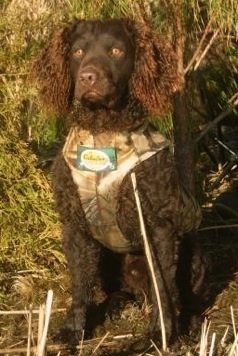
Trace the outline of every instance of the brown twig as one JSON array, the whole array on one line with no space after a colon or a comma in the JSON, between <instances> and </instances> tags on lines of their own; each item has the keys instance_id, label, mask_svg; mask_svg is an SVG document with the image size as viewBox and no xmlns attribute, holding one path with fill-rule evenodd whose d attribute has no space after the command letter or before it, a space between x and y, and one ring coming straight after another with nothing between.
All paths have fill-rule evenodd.
<instances>
[{"instance_id":1,"label":"brown twig","mask_svg":"<svg viewBox=\"0 0 238 356\"><path fill-rule=\"evenodd\" d=\"M209 122L205 128L198 136L195 140L196 145L211 129L223 119L230 114L231 114L234 109L238 104L238 98L236 98L236 100L232 103L232 107L230 107L224 111L213 120L214 121Z\"/></svg>"},{"instance_id":2,"label":"brown twig","mask_svg":"<svg viewBox=\"0 0 238 356\"><path fill-rule=\"evenodd\" d=\"M158 356L162 356L162 354L157 346L153 340L151 340L151 342L156 351L158 355Z\"/></svg>"},{"instance_id":3,"label":"brown twig","mask_svg":"<svg viewBox=\"0 0 238 356\"><path fill-rule=\"evenodd\" d=\"M32 331L32 305L30 305L29 311L28 328L27 346L27 356L30 356L31 341Z\"/></svg>"},{"instance_id":4,"label":"brown twig","mask_svg":"<svg viewBox=\"0 0 238 356\"><path fill-rule=\"evenodd\" d=\"M228 225L223 225L211 226L198 229L198 231L205 231L217 229L233 228L238 228L238 224L232 224Z\"/></svg>"},{"instance_id":5,"label":"brown twig","mask_svg":"<svg viewBox=\"0 0 238 356\"><path fill-rule=\"evenodd\" d=\"M84 340L85 332L83 329L82 334L79 344L79 356L81 356L83 351L83 346Z\"/></svg>"},{"instance_id":6,"label":"brown twig","mask_svg":"<svg viewBox=\"0 0 238 356\"><path fill-rule=\"evenodd\" d=\"M107 332L100 341L97 346L93 349L92 354L96 353L96 352L101 345L102 345L104 341L108 336L108 335L111 333Z\"/></svg>"},{"instance_id":7,"label":"brown twig","mask_svg":"<svg viewBox=\"0 0 238 356\"><path fill-rule=\"evenodd\" d=\"M207 35L210 31L211 25L213 20L216 15L215 11L212 16L210 18L206 26L202 36L194 53L190 61L184 71L184 75L185 74L189 71L196 61L198 56L202 49L204 43L206 39Z\"/></svg>"},{"instance_id":8,"label":"brown twig","mask_svg":"<svg viewBox=\"0 0 238 356\"><path fill-rule=\"evenodd\" d=\"M10 355L26 354L27 350L27 348L23 347L25 348L5 348L0 350L0 355ZM68 350L70 348L66 345L49 345L51 346L47 346L47 351L51 352L64 351ZM30 352L36 354L37 350L37 347L31 347L30 350Z\"/></svg>"},{"instance_id":9,"label":"brown twig","mask_svg":"<svg viewBox=\"0 0 238 356\"><path fill-rule=\"evenodd\" d=\"M220 31L220 29L217 29L213 34L210 40L198 59L197 58L196 63L194 67L194 71L196 71L203 59L211 47L217 36Z\"/></svg>"},{"instance_id":10,"label":"brown twig","mask_svg":"<svg viewBox=\"0 0 238 356\"><path fill-rule=\"evenodd\" d=\"M41 313L41 310L39 309L37 310L35 309L31 311L29 310L20 310L4 311L0 311L0 315L29 315L30 313L33 314L37 314ZM61 309L56 309L51 311L51 313L64 312L66 311L66 308L59 308Z\"/></svg>"},{"instance_id":11,"label":"brown twig","mask_svg":"<svg viewBox=\"0 0 238 356\"><path fill-rule=\"evenodd\" d=\"M118 335L110 337L107 341L100 344L100 346L109 347L115 346L118 339L122 340L123 339L129 339L139 337L141 337L141 334L127 334L125 335ZM0 349L0 355L5 355L9 354L13 355L20 354L25 354L27 350L26 347L18 348L14 348L8 347L10 348ZM56 344L54 345L47 345L46 347L46 351L49 352L55 352L71 350L72 348L73 347L66 344ZM76 346L75 345L75 350L80 350L81 347L84 350L91 349L93 348L92 343L96 344L100 343L101 339L102 338L97 338L85 341L84 340L84 345ZM31 347L30 351L33 353L37 353L37 347Z\"/></svg>"}]
</instances>

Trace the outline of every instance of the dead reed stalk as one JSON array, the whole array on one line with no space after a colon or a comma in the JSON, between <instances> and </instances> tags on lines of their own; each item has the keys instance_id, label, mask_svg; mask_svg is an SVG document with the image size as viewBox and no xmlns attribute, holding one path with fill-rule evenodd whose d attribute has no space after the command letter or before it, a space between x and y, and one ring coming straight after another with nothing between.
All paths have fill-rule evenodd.
<instances>
[{"instance_id":1,"label":"dead reed stalk","mask_svg":"<svg viewBox=\"0 0 238 356\"><path fill-rule=\"evenodd\" d=\"M51 290L49 290L47 296L46 304L45 308L44 325L42 332L42 333L39 344L38 346L36 355L39 356L44 356L45 352L47 336L49 323L50 320L51 310L53 299L53 291Z\"/></svg>"},{"instance_id":2,"label":"dead reed stalk","mask_svg":"<svg viewBox=\"0 0 238 356\"><path fill-rule=\"evenodd\" d=\"M143 216L141 205L138 192L136 178L135 173L131 173L131 176L134 192L137 208L139 217L141 232L143 238L145 253L152 278L154 288L158 305L160 321L161 326L162 346L163 351L166 351L167 349L166 337L164 320L159 288L155 274L155 270L154 269L152 256L146 232Z\"/></svg>"}]
</instances>

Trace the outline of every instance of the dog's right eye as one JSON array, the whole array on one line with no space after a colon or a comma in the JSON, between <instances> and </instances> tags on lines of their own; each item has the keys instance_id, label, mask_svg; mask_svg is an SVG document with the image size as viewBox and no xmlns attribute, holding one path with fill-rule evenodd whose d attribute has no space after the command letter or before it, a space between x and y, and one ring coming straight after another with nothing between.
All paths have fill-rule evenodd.
<instances>
[{"instance_id":1,"label":"dog's right eye","mask_svg":"<svg viewBox=\"0 0 238 356\"><path fill-rule=\"evenodd\" d=\"M122 57L124 55L124 51L122 49L115 47L114 47L110 49L109 54L111 57L118 58Z\"/></svg>"},{"instance_id":2,"label":"dog's right eye","mask_svg":"<svg viewBox=\"0 0 238 356\"><path fill-rule=\"evenodd\" d=\"M84 52L83 49L79 48L74 52L73 56L77 58L82 58L84 56Z\"/></svg>"}]
</instances>

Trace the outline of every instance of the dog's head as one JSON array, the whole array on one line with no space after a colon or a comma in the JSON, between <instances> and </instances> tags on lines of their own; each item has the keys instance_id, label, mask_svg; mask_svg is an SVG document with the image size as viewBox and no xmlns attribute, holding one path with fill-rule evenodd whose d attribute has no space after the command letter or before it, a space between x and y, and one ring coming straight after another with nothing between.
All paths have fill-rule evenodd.
<instances>
[{"instance_id":1,"label":"dog's head","mask_svg":"<svg viewBox=\"0 0 238 356\"><path fill-rule=\"evenodd\" d=\"M117 111L124 108L132 98L139 100L147 111L151 114L162 114L167 110L171 103L174 92L180 87L182 82L177 69L176 57L168 44L163 40L146 24L127 19L113 19L108 21L90 20L77 20L69 26L55 32L53 36L34 63L31 72L31 76L38 81L41 95L44 101L56 111L61 113L66 112L70 109L74 100L79 101L83 105L92 109L105 107Z\"/></svg>"},{"instance_id":2,"label":"dog's head","mask_svg":"<svg viewBox=\"0 0 238 356\"><path fill-rule=\"evenodd\" d=\"M135 55L135 48L130 35L126 30L121 21L117 20L102 21L81 21L77 22L72 30L70 41L69 61L71 74L74 82L74 96L76 100L82 102L84 106L95 107L105 107L113 109L125 105L128 89L128 84L134 69Z\"/></svg>"}]
</instances>

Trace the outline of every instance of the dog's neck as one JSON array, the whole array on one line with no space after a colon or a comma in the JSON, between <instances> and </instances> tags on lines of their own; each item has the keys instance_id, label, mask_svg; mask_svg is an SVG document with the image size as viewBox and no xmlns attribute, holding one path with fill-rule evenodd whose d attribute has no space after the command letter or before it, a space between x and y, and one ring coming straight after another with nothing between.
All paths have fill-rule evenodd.
<instances>
[{"instance_id":1,"label":"dog's neck","mask_svg":"<svg viewBox=\"0 0 238 356\"><path fill-rule=\"evenodd\" d=\"M130 101L126 107L121 110L118 109L116 110L104 108L91 108L84 106L80 103L75 103L68 118L68 123L70 127L75 126L82 129L90 131L93 135L98 134L104 132L111 132L132 131L146 122L148 116L148 112L144 108L138 100L135 99Z\"/></svg>"}]
</instances>

